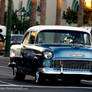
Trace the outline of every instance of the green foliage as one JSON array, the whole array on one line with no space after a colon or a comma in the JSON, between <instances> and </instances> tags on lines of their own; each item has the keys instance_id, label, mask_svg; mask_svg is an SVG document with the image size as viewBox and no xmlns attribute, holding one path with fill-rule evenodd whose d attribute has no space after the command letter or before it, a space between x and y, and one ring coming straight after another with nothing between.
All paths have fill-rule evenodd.
<instances>
[{"instance_id":1,"label":"green foliage","mask_svg":"<svg viewBox=\"0 0 92 92\"><path fill-rule=\"evenodd\" d=\"M11 29L14 30L15 28L16 25L16 29L17 28L19 21L19 20L15 12L12 12L12 16L11 19L12 17Z\"/></svg>"},{"instance_id":2,"label":"green foliage","mask_svg":"<svg viewBox=\"0 0 92 92\"><path fill-rule=\"evenodd\" d=\"M78 13L79 12L77 12L72 9L69 8L71 7L67 8L67 9L66 13L64 10L63 14L63 18L67 20L66 21L68 24L77 23Z\"/></svg>"},{"instance_id":3,"label":"green foliage","mask_svg":"<svg viewBox=\"0 0 92 92\"><path fill-rule=\"evenodd\" d=\"M12 10L11 19L12 17L11 21L12 19L11 24L11 29L12 33L19 33L17 32L22 33L24 33L30 26L30 19L26 19L26 16L22 16L22 19L22 20L18 18L21 17L21 16L18 16L17 13ZM7 16L7 12L5 12L4 15L4 25L7 26L7 19L8 21Z\"/></svg>"},{"instance_id":4,"label":"green foliage","mask_svg":"<svg viewBox=\"0 0 92 92\"><path fill-rule=\"evenodd\" d=\"M5 12L4 15L4 25L7 26L7 12Z\"/></svg>"},{"instance_id":5,"label":"green foliage","mask_svg":"<svg viewBox=\"0 0 92 92\"><path fill-rule=\"evenodd\" d=\"M92 9L90 9L86 7L84 7L84 18L86 23L88 23L89 19L90 20L92 21Z\"/></svg>"},{"instance_id":6,"label":"green foliage","mask_svg":"<svg viewBox=\"0 0 92 92\"><path fill-rule=\"evenodd\" d=\"M22 20L20 19L19 18L16 13L17 12L13 12L12 15L12 31L16 30L17 32L20 31L20 33L24 33L29 27L30 25L30 20L26 20L24 15L23 17L22 15ZM20 15L20 17L21 17L21 16Z\"/></svg>"},{"instance_id":7,"label":"green foliage","mask_svg":"<svg viewBox=\"0 0 92 92\"><path fill-rule=\"evenodd\" d=\"M63 15L63 19L65 19L68 24L77 23L78 15L78 11L74 11L73 9L70 9L70 7L66 9L68 10L65 12L64 10ZM90 10L86 8L84 8L84 19L83 20L84 24L87 24L88 22L89 17L91 17L91 15L90 15L92 12L92 10Z\"/></svg>"},{"instance_id":8,"label":"green foliage","mask_svg":"<svg viewBox=\"0 0 92 92\"><path fill-rule=\"evenodd\" d=\"M23 23L24 27L24 33L30 26L30 19L26 19Z\"/></svg>"}]
</instances>

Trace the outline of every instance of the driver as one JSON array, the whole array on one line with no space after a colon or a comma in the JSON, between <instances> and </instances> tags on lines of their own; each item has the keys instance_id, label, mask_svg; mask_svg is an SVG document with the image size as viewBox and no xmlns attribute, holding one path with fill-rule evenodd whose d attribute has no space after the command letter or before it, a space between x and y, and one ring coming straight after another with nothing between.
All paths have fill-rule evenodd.
<instances>
[{"instance_id":1,"label":"driver","mask_svg":"<svg viewBox=\"0 0 92 92\"><path fill-rule=\"evenodd\" d=\"M67 37L65 41L66 44L70 44L73 40L69 37Z\"/></svg>"}]
</instances>

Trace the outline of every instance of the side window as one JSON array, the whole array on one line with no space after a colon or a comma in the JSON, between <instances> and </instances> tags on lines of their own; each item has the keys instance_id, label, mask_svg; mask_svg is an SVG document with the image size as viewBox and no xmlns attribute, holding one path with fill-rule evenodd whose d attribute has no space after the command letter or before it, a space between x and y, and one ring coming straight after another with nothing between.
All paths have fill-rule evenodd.
<instances>
[{"instance_id":1,"label":"side window","mask_svg":"<svg viewBox=\"0 0 92 92\"><path fill-rule=\"evenodd\" d=\"M27 44L29 41L29 37L30 33L27 33L24 38L23 43L23 44Z\"/></svg>"},{"instance_id":2,"label":"side window","mask_svg":"<svg viewBox=\"0 0 92 92\"><path fill-rule=\"evenodd\" d=\"M29 44L34 44L36 35L38 33L34 32L31 32L31 34L29 40Z\"/></svg>"}]
</instances>

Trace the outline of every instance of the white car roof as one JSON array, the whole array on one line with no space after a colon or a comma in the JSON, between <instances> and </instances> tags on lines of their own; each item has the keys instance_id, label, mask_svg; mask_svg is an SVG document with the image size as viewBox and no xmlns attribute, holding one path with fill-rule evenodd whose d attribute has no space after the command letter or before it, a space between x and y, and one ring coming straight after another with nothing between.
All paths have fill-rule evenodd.
<instances>
[{"instance_id":1,"label":"white car roof","mask_svg":"<svg viewBox=\"0 0 92 92\"><path fill-rule=\"evenodd\" d=\"M64 26L52 25L37 25L39 26L34 26L29 28L27 31L27 32L34 31L39 32L43 30L68 30L66 31L70 30L75 31L86 32L90 34L91 33L87 30L83 28L77 27L68 26Z\"/></svg>"}]
</instances>

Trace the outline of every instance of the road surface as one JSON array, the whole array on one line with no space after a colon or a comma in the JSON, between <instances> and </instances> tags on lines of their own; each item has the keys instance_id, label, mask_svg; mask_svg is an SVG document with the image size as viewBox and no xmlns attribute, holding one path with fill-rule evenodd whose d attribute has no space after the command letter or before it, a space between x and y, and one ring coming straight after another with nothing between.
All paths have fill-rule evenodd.
<instances>
[{"instance_id":1,"label":"road surface","mask_svg":"<svg viewBox=\"0 0 92 92\"><path fill-rule=\"evenodd\" d=\"M10 92L14 92L12 91L17 92L48 92L46 91L51 92L51 91L54 92L92 92L92 81L83 80L82 79L80 84L65 83L60 82L62 81L52 82L54 83L48 82L44 83L40 85L35 84L33 80L34 78L31 76L26 76L25 80L21 81L17 81L13 79L12 73L12 69L8 67L8 60L5 60L5 57L4 59L0 59L0 92L7 92L5 91Z\"/></svg>"}]
</instances>

